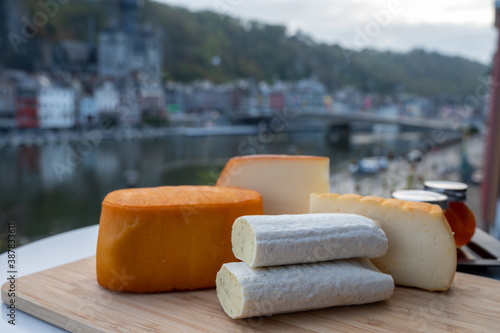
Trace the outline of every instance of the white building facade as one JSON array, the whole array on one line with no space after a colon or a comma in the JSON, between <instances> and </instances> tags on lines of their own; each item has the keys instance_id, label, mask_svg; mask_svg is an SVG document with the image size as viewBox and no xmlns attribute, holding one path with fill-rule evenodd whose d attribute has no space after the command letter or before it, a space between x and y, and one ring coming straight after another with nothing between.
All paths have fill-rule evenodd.
<instances>
[{"instance_id":1,"label":"white building facade","mask_svg":"<svg viewBox=\"0 0 500 333\"><path fill-rule=\"evenodd\" d=\"M107 80L104 84L97 88L94 92L94 97L97 111L100 117L104 114L116 113L118 105L120 101L120 93L113 83Z\"/></svg>"},{"instance_id":2,"label":"white building facade","mask_svg":"<svg viewBox=\"0 0 500 333\"><path fill-rule=\"evenodd\" d=\"M50 128L54 129L61 128L71 128L75 126L76 119L75 110L75 94L73 90L69 88L47 86L45 87L40 87L37 95L38 115L40 128Z\"/></svg>"}]
</instances>

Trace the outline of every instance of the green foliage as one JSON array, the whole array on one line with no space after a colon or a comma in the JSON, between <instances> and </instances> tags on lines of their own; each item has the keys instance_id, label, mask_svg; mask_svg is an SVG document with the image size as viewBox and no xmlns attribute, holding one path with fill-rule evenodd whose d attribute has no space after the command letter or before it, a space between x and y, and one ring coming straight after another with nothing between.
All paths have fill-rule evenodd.
<instances>
[{"instance_id":1,"label":"green foliage","mask_svg":"<svg viewBox=\"0 0 500 333\"><path fill-rule=\"evenodd\" d=\"M242 78L272 81L276 79L291 80L315 75L331 90L350 84L366 91L390 93L396 90L427 96L452 97L463 97L474 94L478 76L487 74L488 68L482 64L458 57L451 57L421 50L416 50L406 53L383 52L367 49L360 51L352 51L339 46L318 43L301 33L289 37L284 26L243 21L226 15L210 11L192 12L186 9L148 0L142 14L142 19L160 27L163 33L164 59L164 70L169 73L169 79L188 82L200 78L221 82ZM105 27L111 17L119 18L116 0L89 1L73 0L67 4L60 6L59 12L41 32L42 36L53 39L68 38L87 40L89 17L95 19L96 31ZM25 0L33 11L37 9L37 0ZM222 60L218 66L212 64L212 57L218 57Z\"/></svg>"},{"instance_id":2,"label":"green foliage","mask_svg":"<svg viewBox=\"0 0 500 333\"><path fill-rule=\"evenodd\" d=\"M39 36L55 41L59 39L64 38L88 41L90 36L88 36L88 30L90 18L94 19L97 27L104 27L108 21L109 14L113 12L111 9L117 2L117 0L88 1L84 0L72 0L63 4L59 4L54 15L49 15L48 23L40 28ZM32 13L45 10L40 5L40 0L23 0L27 5Z\"/></svg>"}]
</instances>

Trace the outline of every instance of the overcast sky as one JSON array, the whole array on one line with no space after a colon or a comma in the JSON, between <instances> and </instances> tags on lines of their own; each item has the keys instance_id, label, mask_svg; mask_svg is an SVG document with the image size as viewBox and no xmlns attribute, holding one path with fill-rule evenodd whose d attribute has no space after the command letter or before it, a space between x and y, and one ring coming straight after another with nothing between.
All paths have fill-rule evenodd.
<instances>
[{"instance_id":1,"label":"overcast sky","mask_svg":"<svg viewBox=\"0 0 500 333\"><path fill-rule=\"evenodd\" d=\"M299 29L312 37L317 41L339 44L352 49L359 49L367 46L381 50L406 51L416 48L423 48L430 51L436 51L450 55L459 55L486 64L490 63L496 46L497 33L493 26L494 16L494 0L279 0L156 0L158 1L181 6L194 10L207 9L247 20L252 19L267 23L272 23L286 25L291 34Z\"/></svg>"}]
</instances>

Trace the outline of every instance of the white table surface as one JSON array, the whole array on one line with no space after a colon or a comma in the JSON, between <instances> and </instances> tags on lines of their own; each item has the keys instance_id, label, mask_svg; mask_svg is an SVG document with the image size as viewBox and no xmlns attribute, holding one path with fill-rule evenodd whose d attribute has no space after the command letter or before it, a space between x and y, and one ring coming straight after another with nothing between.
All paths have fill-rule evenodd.
<instances>
[{"instance_id":1,"label":"white table surface","mask_svg":"<svg viewBox=\"0 0 500 333\"><path fill-rule=\"evenodd\" d=\"M85 258L95 255L97 241L98 225L94 225L87 227L78 229L43 239L15 249L16 255L17 278L30 274ZM33 332L39 333L54 332L66 332L66 331L36 318L21 311L16 308L15 326L8 323L7 310L6 304L2 304L2 317L0 321L0 332L4 333ZM0 267L2 272L4 272L1 284L7 281L7 254L3 252L0 256Z\"/></svg>"}]
</instances>

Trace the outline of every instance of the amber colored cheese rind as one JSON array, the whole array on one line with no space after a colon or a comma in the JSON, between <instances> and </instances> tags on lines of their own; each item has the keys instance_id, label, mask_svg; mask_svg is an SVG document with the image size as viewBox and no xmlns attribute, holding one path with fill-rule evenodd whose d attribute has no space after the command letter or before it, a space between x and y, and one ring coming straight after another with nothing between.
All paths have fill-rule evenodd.
<instances>
[{"instance_id":1,"label":"amber colored cheese rind","mask_svg":"<svg viewBox=\"0 0 500 333\"><path fill-rule=\"evenodd\" d=\"M355 194L348 194L323 193L323 194L311 194L310 213L346 213L363 215L380 223L388 239L389 247L386 255L371 260L374 265L383 272L392 275L397 285L416 287L432 291L447 290L450 286L455 275L457 262L456 249L452 232L442 210L439 206L426 203L388 199L372 196L362 196Z\"/></svg>"},{"instance_id":2,"label":"amber colored cheese rind","mask_svg":"<svg viewBox=\"0 0 500 333\"><path fill-rule=\"evenodd\" d=\"M265 215L293 214L304 214L309 212L309 197L311 193L329 192L329 158L320 156L286 155L249 155L233 157L227 162L216 183L216 186L232 186L256 190L262 195Z\"/></svg>"},{"instance_id":3,"label":"amber colored cheese rind","mask_svg":"<svg viewBox=\"0 0 500 333\"><path fill-rule=\"evenodd\" d=\"M256 191L225 187L199 186L180 186L121 190L112 192L103 200L98 237L96 256L96 266L97 280L100 285L112 290L136 292L159 292L175 290L188 290L215 287L215 277L222 264L236 260L232 252L231 241L232 224L236 218L245 215L263 215L262 197Z\"/></svg>"},{"instance_id":4,"label":"amber colored cheese rind","mask_svg":"<svg viewBox=\"0 0 500 333\"><path fill-rule=\"evenodd\" d=\"M159 187L119 190L111 192L105 197L103 204L120 206L139 209L145 207L148 209L157 208L162 209L170 207L176 208L180 206L199 207L212 206L243 202L249 200L254 200L259 194L254 191L241 191L241 189L228 187L224 188L209 186L165 186Z\"/></svg>"}]
</instances>

